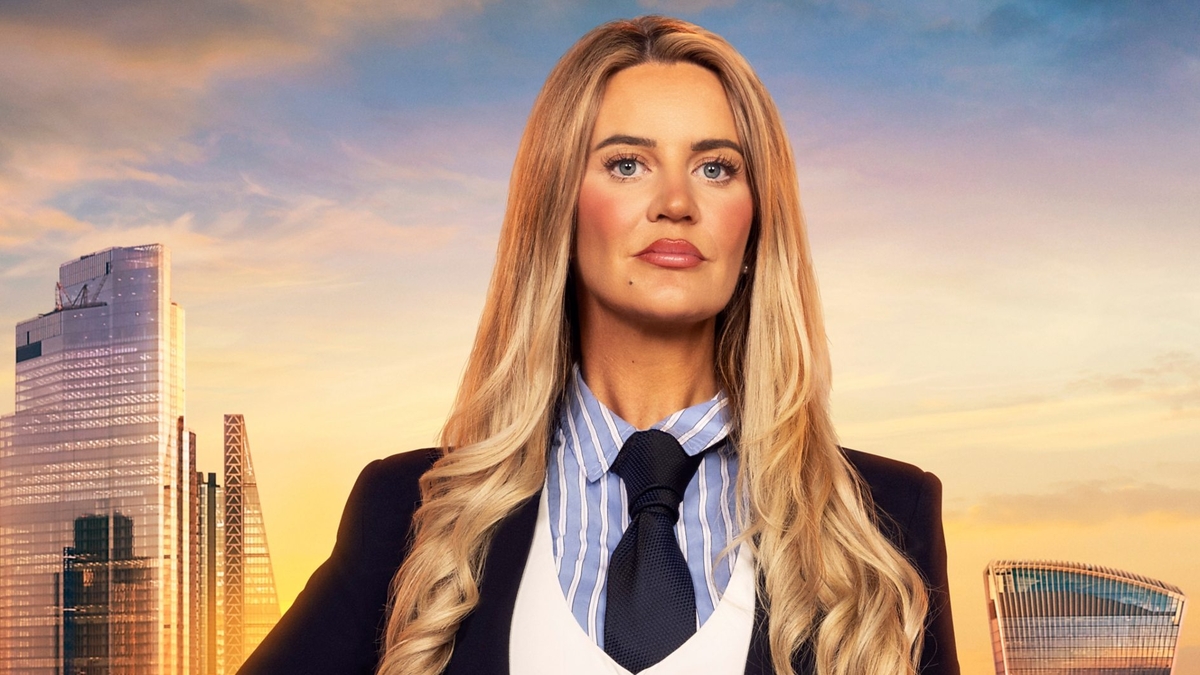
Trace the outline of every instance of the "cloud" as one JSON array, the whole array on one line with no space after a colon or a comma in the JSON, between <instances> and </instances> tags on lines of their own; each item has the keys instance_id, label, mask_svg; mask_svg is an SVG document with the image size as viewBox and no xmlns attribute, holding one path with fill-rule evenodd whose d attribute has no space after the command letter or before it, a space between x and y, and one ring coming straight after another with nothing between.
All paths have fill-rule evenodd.
<instances>
[{"instance_id":1,"label":"cloud","mask_svg":"<svg viewBox=\"0 0 1200 675\"><path fill-rule=\"evenodd\" d=\"M72 0L7 0L0 8L0 22L36 29L50 29L88 36L114 45L131 54L205 53L217 44L268 42L310 42L348 38L366 30L389 31L401 23L432 20L451 12L482 9L486 0L442 0L435 2L420 0L299 0L285 4L266 0L200 0L196 2L180 3L169 0L120 0L102 3L79 3Z\"/></svg>"},{"instance_id":2,"label":"cloud","mask_svg":"<svg viewBox=\"0 0 1200 675\"><path fill-rule=\"evenodd\" d=\"M952 125L957 117L1010 116L1021 121L1034 111L1037 123L1028 125L1032 130L1054 126L1075 131L1118 116L1128 122L1146 124L1148 117L1160 117L1162 121L1193 119L1200 99L1200 5L1189 0L1165 0L1150 4L1133 0L1092 1L1086 0L1005 0L985 3L913 3L894 12L895 20L874 26L889 44L874 64L877 71L890 73L927 103L929 94L954 94L944 101L957 116L937 120L943 125ZM932 92L913 83L937 82Z\"/></svg>"},{"instance_id":3,"label":"cloud","mask_svg":"<svg viewBox=\"0 0 1200 675\"><path fill-rule=\"evenodd\" d=\"M1145 413L1152 414L1166 407L1172 417L1192 417L1200 415L1200 358L1191 352L1177 350L1161 353L1144 366L1116 372L1089 373L1072 378L1067 374L1011 383L1006 387L952 384L947 377L925 373L917 377L895 379L876 374L842 381L838 389L864 396L863 392L904 390L915 404L894 418L875 420L883 426L879 431L909 428L930 432L952 428L966 430L983 426L1010 431L1023 424L1062 423L1068 425L1058 432L1074 427L1081 410L1111 423L1122 417L1126 423L1145 421ZM1147 401L1155 406L1134 405ZM1039 426L1044 434L1051 430Z\"/></svg>"},{"instance_id":4,"label":"cloud","mask_svg":"<svg viewBox=\"0 0 1200 675\"><path fill-rule=\"evenodd\" d=\"M998 42L1005 42L1021 38L1040 31L1043 27L1039 21L1026 9L1019 4L1011 3L1005 3L992 10L981 22L979 26L979 32Z\"/></svg>"},{"instance_id":5,"label":"cloud","mask_svg":"<svg viewBox=\"0 0 1200 675\"><path fill-rule=\"evenodd\" d=\"M1177 350L1160 354L1147 366L1126 372L1092 374L1069 383L1067 389L1072 392L1087 391L1106 392L1121 395L1140 395L1165 405L1176 415L1191 415L1200 414L1200 358L1190 352Z\"/></svg>"},{"instance_id":6,"label":"cloud","mask_svg":"<svg viewBox=\"0 0 1200 675\"><path fill-rule=\"evenodd\" d=\"M1200 6L1189 0L1167 0L1149 5L1137 1L1091 2L1084 0L1061 0L1047 3L1006 4L994 11L1012 15L1012 26L1024 36L1043 38L1059 43L1057 63L1109 82L1117 75L1138 75L1150 81L1141 84L1160 85L1169 83L1180 70L1200 56ZM1042 14L1036 20L1031 15L1035 13Z\"/></svg>"},{"instance_id":7,"label":"cloud","mask_svg":"<svg viewBox=\"0 0 1200 675\"><path fill-rule=\"evenodd\" d=\"M0 18L0 223L40 221L55 218L49 211L61 210L49 202L65 190L96 181L132 181L164 186L178 183L168 172L147 167L152 163L187 161L197 155L184 138L195 128L207 122L206 74L192 72L205 69L184 58L140 62L89 36L73 36L45 28L24 29Z\"/></svg>"},{"instance_id":8,"label":"cloud","mask_svg":"<svg viewBox=\"0 0 1200 675\"><path fill-rule=\"evenodd\" d=\"M195 102L202 100L216 76L253 77L314 56L312 47L301 43L255 37L213 36L201 44L173 43L145 51L109 41L85 30L43 25L28 26L10 21L0 12L0 80L5 86L0 92L0 105L6 113L0 121L0 140L10 143L17 141L56 142L98 149L130 141L142 141L151 148L162 133L173 134L180 130L178 125L203 117L204 108L195 109Z\"/></svg>"},{"instance_id":9,"label":"cloud","mask_svg":"<svg viewBox=\"0 0 1200 675\"><path fill-rule=\"evenodd\" d=\"M655 12L672 13L692 13L714 8L728 8L737 4L737 0L638 0L638 6Z\"/></svg>"},{"instance_id":10,"label":"cloud","mask_svg":"<svg viewBox=\"0 0 1200 675\"><path fill-rule=\"evenodd\" d=\"M371 118L358 125L353 101L334 111L345 130L305 116L307 107L285 98L298 91L324 106L330 100L324 67L346 75L341 46L375 32L435 19L447 12L474 12L484 4L473 0L440 3L375 1L273 3L244 0L180 4L155 0L131 0L100 5L17 0L0 8L0 279L46 278L65 259L111 246L161 242L171 246L180 278L205 270L191 301L216 298L237 288L281 288L359 282L459 240L473 264L490 258L491 234L503 208L504 180L479 162L481 151L497 154L494 134L471 118L467 136L485 146L437 145L439 133L422 132L419 149L403 136L411 130L398 117L370 110ZM463 170L451 166L462 155Z\"/></svg>"},{"instance_id":11,"label":"cloud","mask_svg":"<svg viewBox=\"0 0 1200 675\"><path fill-rule=\"evenodd\" d=\"M0 247L18 245L29 227L63 221L93 221L90 215L54 202L65 193L108 182L94 191L108 203L132 182L163 187L185 187L180 168L197 165L217 172L228 158L209 143L244 130L262 143L295 144L298 130L287 118L293 111L229 91L232 82L270 82L254 90L277 90L281 83L302 81L324 68L341 69L339 49L373 35L388 34L394 43L398 29L436 19L448 12L477 11L482 0L439 2L372 0L269 2L262 0L213 0L182 4L165 0L126 0L102 3L15 0L0 4ZM176 209L148 220L171 221L189 210ZM132 201L161 208L139 193ZM319 165L309 156L291 166Z\"/></svg>"},{"instance_id":12,"label":"cloud","mask_svg":"<svg viewBox=\"0 0 1200 675\"><path fill-rule=\"evenodd\" d=\"M203 224L191 211L165 221L150 220L108 227L75 219L60 210L38 208L24 212L19 220L6 220L4 211L0 209L0 246L8 260L0 274L0 279L45 278L49 284L59 263L86 252L115 247L160 242L171 248L177 275L198 282L188 287L192 302L231 300L241 292L253 289L284 289L305 286L332 286L374 271L391 269L400 261L411 260L448 245L462 237L463 229L453 222L404 224L392 222L364 204L353 201L345 204L321 197L303 194L286 196L267 209L254 213L231 206Z\"/></svg>"},{"instance_id":13,"label":"cloud","mask_svg":"<svg viewBox=\"0 0 1200 675\"><path fill-rule=\"evenodd\" d=\"M1109 481L1092 481L1063 484L1057 491L1043 494L1009 494L987 495L963 512L948 514L948 519L977 524L1017 526L1052 524L1093 525L1119 519L1152 516L1182 520L1200 520L1200 489L1180 488L1148 483L1126 484Z\"/></svg>"}]
</instances>

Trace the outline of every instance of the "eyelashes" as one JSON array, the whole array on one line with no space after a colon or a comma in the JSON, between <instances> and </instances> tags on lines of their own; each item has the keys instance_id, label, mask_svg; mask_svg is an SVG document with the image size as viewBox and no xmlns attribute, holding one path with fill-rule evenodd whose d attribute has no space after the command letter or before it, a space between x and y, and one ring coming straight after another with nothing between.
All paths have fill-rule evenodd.
<instances>
[{"instance_id":1,"label":"eyelashes","mask_svg":"<svg viewBox=\"0 0 1200 675\"><path fill-rule=\"evenodd\" d=\"M735 158L722 154L718 154L701 159L691 172L709 182L717 184L725 184L742 173L742 163ZM604 159L602 165L615 180L624 181L636 179L650 172L646 160L635 153L618 153Z\"/></svg>"},{"instance_id":2,"label":"eyelashes","mask_svg":"<svg viewBox=\"0 0 1200 675\"><path fill-rule=\"evenodd\" d=\"M706 179L718 182L727 182L740 174L742 169L741 164L728 157L721 156L717 156L703 161L698 169ZM714 168L718 169L723 173L715 176L709 174L709 170Z\"/></svg>"},{"instance_id":3,"label":"eyelashes","mask_svg":"<svg viewBox=\"0 0 1200 675\"><path fill-rule=\"evenodd\" d=\"M637 177L647 172L646 163L641 157L633 154L618 154L606 159L603 164L611 176L620 180L629 180Z\"/></svg>"}]
</instances>

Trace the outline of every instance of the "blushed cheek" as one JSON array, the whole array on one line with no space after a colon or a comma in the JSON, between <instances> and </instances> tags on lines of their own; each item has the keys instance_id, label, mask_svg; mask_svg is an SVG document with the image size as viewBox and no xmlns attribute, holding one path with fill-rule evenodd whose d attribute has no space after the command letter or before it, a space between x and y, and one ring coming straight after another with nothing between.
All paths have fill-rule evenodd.
<instances>
[{"instance_id":1,"label":"blushed cheek","mask_svg":"<svg viewBox=\"0 0 1200 675\"><path fill-rule=\"evenodd\" d=\"M615 224L617 220L618 201L613 194L585 180L580 191L577 209L577 229L575 238L577 271L584 290L594 296L606 295L603 289L614 283L617 272L613 266L614 248L617 240Z\"/></svg>"},{"instance_id":2,"label":"blushed cheek","mask_svg":"<svg viewBox=\"0 0 1200 675\"><path fill-rule=\"evenodd\" d=\"M731 259L730 263L735 262L739 272L741 267L753 217L753 201L747 189L744 194L740 194L718 205L718 221L721 225L718 229L722 248Z\"/></svg>"},{"instance_id":3,"label":"blushed cheek","mask_svg":"<svg viewBox=\"0 0 1200 675\"><path fill-rule=\"evenodd\" d=\"M580 243L604 249L609 249L619 236L622 204L613 191L608 191L585 180L580 192L578 208L578 226L577 239Z\"/></svg>"}]
</instances>

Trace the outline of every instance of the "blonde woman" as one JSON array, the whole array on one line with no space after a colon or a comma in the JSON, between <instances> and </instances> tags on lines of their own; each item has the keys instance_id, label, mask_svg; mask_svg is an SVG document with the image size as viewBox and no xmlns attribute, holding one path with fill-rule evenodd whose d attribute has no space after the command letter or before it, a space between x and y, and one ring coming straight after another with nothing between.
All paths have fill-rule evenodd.
<instances>
[{"instance_id":1,"label":"blonde woman","mask_svg":"<svg viewBox=\"0 0 1200 675\"><path fill-rule=\"evenodd\" d=\"M515 163L493 279L463 381L437 449L379 459L364 470L349 498L333 553L241 673L377 673L381 675L685 673L953 674L958 672L947 595L938 480L915 467L838 447L828 413L829 356L787 137L772 100L745 60L721 38L690 24L659 16L604 24L583 37L555 66L535 104Z\"/></svg>"}]
</instances>

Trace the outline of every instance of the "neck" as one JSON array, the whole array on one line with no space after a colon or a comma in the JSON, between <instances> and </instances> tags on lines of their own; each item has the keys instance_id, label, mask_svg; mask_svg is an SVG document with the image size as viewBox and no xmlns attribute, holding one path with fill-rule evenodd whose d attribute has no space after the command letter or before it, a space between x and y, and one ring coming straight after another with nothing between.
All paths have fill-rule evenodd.
<instances>
[{"instance_id":1,"label":"neck","mask_svg":"<svg viewBox=\"0 0 1200 675\"><path fill-rule=\"evenodd\" d=\"M580 307L580 339L581 367L584 379L597 399L615 413L638 429L645 429L673 413L712 398L718 392L715 370L715 318L710 318L697 324L657 326L622 320L609 314L588 311Z\"/></svg>"}]
</instances>

